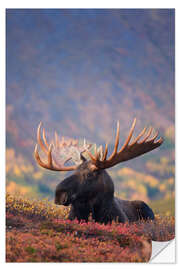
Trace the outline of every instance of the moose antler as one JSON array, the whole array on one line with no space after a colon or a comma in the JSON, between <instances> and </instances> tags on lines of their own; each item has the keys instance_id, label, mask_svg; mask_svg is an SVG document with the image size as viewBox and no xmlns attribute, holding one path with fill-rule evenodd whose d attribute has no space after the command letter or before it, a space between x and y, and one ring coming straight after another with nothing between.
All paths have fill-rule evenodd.
<instances>
[{"instance_id":1,"label":"moose antler","mask_svg":"<svg viewBox=\"0 0 180 270\"><path fill-rule=\"evenodd\" d=\"M69 140L65 140L63 136L61 140L60 140L56 132L55 133L55 142L53 142L49 145L46 138L45 134L45 130L43 128L42 137L41 136L41 126L42 124L40 123L37 130L37 141L44 153L47 157L47 163L41 160L37 149L38 145L36 144L34 152L34 156L38 164L42 167L50 170L59 171L69 171L76 170L80 162L81 158L81 154L91 147L91 144L86 144L85 139L83 147L78 145L78 140L71 139ZM65 166L65 163L71 159L77 164L73 166Z\"/></svg>"},{"instance_id":2,"label":"moose antler","mask_svg":"<svg viewBox=\"0 0 180 270\"><path fill-rule=\"evenodd\" d=\"M154 149L160 146L163 142L163 138L158 139L160 140L155 141L155 140L158 136L158 131L150 140L149 138L151 134L153 129L151 127L144 138L140 141L139 141L145 133L146 132L146 128L143 129L133 142L129 144L130 141L135 127L136 122L136 118L135 118L132 125L128 136L124 144L118 152L119 136L119 120L117 123L117 129L115 142L114 149L111 155L110 155L108 159L107 160L108 146L106 143L104 151L102 145L97 151L95 146L95 155L92 154L88 149L86 150L93 163L97 168L98 169L102 169L109 168L121 162L129 160L141 155Z\"/></svg>"}]
</instances>

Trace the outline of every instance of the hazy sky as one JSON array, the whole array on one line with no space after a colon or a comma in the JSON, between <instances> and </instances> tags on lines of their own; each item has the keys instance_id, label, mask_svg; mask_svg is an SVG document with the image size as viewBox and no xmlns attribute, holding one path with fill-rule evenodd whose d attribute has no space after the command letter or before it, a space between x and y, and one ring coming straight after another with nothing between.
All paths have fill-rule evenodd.
<instances>
[{"instance_id":1,"label":"hazy sky","mask_svg":"<svg viewBox=\"0 0 180 270\"><path fill-rule=\"evenodd\" d=\"M101 133L101 126L110 132L109 128L112 124L112 120L122 119L124 129L129 128L130 123L135 115L142 119L142 124L154 121L156 126L164 128L174 122L174 9L116 9L112 10L82 9L63 9L8 9L6 18L7 64L7 105L11 105L12 117L16 118L18 127L31 133L32 125L36 126L41 119L49 123L56 123L65 120L64 128L71 129L78 135L87 132ZM80 130L76 126L81 126L84 130Z\"/></svg>"}]
</instances>

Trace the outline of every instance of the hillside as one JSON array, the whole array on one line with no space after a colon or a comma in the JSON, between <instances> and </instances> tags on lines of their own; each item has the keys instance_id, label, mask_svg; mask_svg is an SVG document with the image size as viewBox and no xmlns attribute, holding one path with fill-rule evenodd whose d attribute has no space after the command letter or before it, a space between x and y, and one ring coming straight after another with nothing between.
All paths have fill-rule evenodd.
<instances>
[{"instance_id":1,"label":"hillside","mask_svg":"<svg viewBox=\"0 0 180 270\"><path fill-rule=\"evenodd\" d=\"M122 146L134 118L137 117L136 136L144 126L153 126L165 139L163 145L158 149L143 156L112 168L109 172L113 178L117 194L124 198L133 199L139 198L147 201L169 199L174 197L174 145L175 141L174 112L174 9L118 10L83 10L43 9L39 10L27 9L7 9L6 24L6 42L7 46L6 55L6 137L7 151L6 155L7 175L7 191L13 193L28 194L37 197L41 196L52 199L55 187L59 181L66 177L64 173L49 172L37 167L33 157L33 152L36 141L36 132L38 124L42 121L47 132L48 139L52 139L55 130L62 136L81 139L85 137L89 142L101 144L108 142L111 150L114 141L116 121L120 119L120 141Z\"/></svg>"},{"instance_id":2,"label":"hillside","mask_svg":"<svg viewBox=\"0 0 180 270\"><path fill-rule=\"evenodd\" d=\"M174 217L165 217L156 216L156 222L133 224L122 224L114 223L110 225L97 224L90 219L88 223L79 223L76 221L68 221L67 218L68 209L64 207L58 207L49 202L26 199L18 196L12 196L7 193L6 204L6 261L9 262L147 262L150 258L152 249L151 244L151 239L161 241L167 241L174 238Z\"/></svg>"},{"instance_id":3,"label":"hillside","mask_svg":"<svg viewBox=\"0 0 180 270\"><path fill-rule=\"evenodd\" d=\"M115 193L122 198L131 200L136 199L146 200L146 202L159 199L160 200L173 199L175 194L174 191L174 164L165 157L158 159L148 159L142 162L145 168L143 172L138 170L127 167L122 168L118 166L109 170L109 173L114 181L115 189ZM13 194L14 193L27 194L36 197L43 197L53 199L56 185L69 174L63 173L64 172L59 173L46 170L32 165L29 160L22 155L15 153L14 149L7 149L6 158L7 162L6 165L7 187L7 191Z\"/></svg>"}]
</instances>

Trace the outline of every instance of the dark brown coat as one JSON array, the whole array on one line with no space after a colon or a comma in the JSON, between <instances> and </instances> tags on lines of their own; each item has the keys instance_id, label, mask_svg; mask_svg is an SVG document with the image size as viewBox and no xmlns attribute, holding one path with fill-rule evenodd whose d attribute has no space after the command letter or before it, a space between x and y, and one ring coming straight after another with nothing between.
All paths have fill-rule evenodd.
<instances>
[{"instance_id":1,"label":"dark brown coat","mask_svg":"<svg viewBox=\"0 0 180 270\"><path fill-rule=\"evenodd\" d=\"M131 222L136 221L142 219L146 220L149 219L154 219L154 214L150 207L142 201L128 201L119 199L114 196L114 185L112 180L108 173L104 170L98 170L92 171L92 165L91 161L84 161L78 168L72 176L68 177L63 181L57 185L55 195L55 203L61 205L71 205L71 208L69 216L71 220L75 219L88 221L89 214L92 214L93 219L97 222L103 223L107 223L115 220L123 223L127 221Z\"/></svg>"}]
</instances>

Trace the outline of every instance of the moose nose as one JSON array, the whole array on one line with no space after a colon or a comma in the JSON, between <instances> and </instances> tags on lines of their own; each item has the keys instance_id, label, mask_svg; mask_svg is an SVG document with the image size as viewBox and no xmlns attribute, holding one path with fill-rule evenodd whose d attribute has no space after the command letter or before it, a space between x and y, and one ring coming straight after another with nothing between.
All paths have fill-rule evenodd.
<instances>
[{"instance_id":1,"label":"moose nose","mask_svg":"<svg viewBox=\"0 0 180 270\"><path fill-rule=\"evenodd\" d=\"M68 199L68 194L66 192L63 192L56 194L55 199L55 204L61 205L65 205L67 203Z\"/></svg>"},{"instance_id":2,"label":"moose nose","mask_svg":"<svg viewBox=\"0 0 180 270\"><path fill-rule=\"evenodd\" d=\"M57 204L58 204L58 200L59 199L55 198L54 203Z\"/></svg>"}]
</instances>

